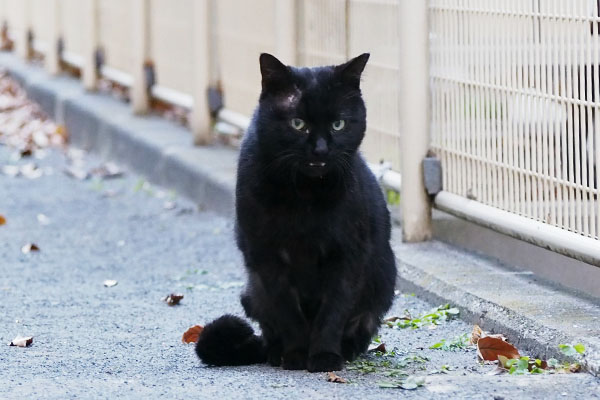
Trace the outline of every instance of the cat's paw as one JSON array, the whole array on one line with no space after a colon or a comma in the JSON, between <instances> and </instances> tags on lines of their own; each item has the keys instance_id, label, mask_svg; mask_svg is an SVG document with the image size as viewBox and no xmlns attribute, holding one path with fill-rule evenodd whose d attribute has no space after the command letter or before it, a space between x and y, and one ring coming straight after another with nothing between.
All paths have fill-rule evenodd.
<instances>
[{"instance_id":1,"label":"cat's paw","mask_svg":"<svg viewBox=\"0 0 600 400\"><path fill-rule=\"evenodd\" d=\"M307 350L294 350L283 355L282 368L288 370L302 370L306 369L307 361Z\"/></svg>"},{"instance_id":2,"label":"cat's paw","mask_svg":"<svg viewBox=\"0 0 600 400\"><path fill-rule=\"evenodd\" d=\"M334 353L324 352L313 355L308 359L308 363L307 368L309 372L321 372L338 371L343 369L344 365L344 359L339 355Z\"/></svg>"}]
</instances>

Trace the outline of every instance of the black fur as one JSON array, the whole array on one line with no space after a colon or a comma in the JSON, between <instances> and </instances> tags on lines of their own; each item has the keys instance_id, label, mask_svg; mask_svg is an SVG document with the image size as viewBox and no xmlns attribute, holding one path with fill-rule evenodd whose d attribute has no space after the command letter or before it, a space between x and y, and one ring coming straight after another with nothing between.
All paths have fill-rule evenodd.
<instances>
[{"instance_id":1,"label":"black fur","mask_svg":"<svg viewBox=\"0 0 600 400\"><path fill-rule=\"evenodd\" d=\"M266 361L266 352L265 347L261 338L253 333L255 332L249 324L240 318L232 315L225 315L206 325L203 330L196 345L196 353L205 363L218 366L229 365L245 365L257 363L262 363Z\"/></svg>"},{"instance_id":2,"label":"black fur","mask_svg":"<svg viewBox=\"0 0 600 400\"><path fill-rule=\"evenodd\" d=\"M237 243L244 256L249 280L241 301L247 316L257 321L261 328L267 362L288 369L307 369L311 371L342 370L345 360L351 360L366 350L373 335L377 332L381 318L391 305L396 277L395 259L390 246L390 219L384 198L376 180L358 152L366 127L366 112L360 89L360 76L370 55L364 54L339 66L312 68L286 67L271 55L262 54L260 58L263 88L257 109L243 143L239 161L236 193ZM238 357L226 351L228 336L248 337L248 327L236 320L236 324L222 324L217 320L202 334L198 354L205 363L220 365L238 365L248 353L242 352ZM337 132L332 123L343 119L346 125ZM304 126L297 121L292 122L296 117L304 121Z\"/></svg>"}]
</instances>

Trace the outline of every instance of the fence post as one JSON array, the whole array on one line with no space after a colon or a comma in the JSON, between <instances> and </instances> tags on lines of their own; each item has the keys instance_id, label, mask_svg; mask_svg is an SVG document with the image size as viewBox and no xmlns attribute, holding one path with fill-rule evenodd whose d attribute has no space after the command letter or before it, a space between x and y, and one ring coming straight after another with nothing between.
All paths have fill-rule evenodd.
<instances>
[{"instance_id":1,"label":"fence post","mask_svg":"<svg viewBox=\"0 0 600 400\"><path fill-rule=\"evenodd\" d=\"M20 23L22 28L15 40L16 48L16 53L22 58L26 60L30 58L31 54L30 38L31 24L31 9L29 0L22 0L19 2L19 6L21 13L19 16L21 19Z\"/></svg>"},{"instance_id":2,"label":"fence post","mask_svg":"<svg viewBox=\"0 0 600 400\"><path fill-rule=\"evenodd\" d=\"M286 65L296 65L297 51L297 25L296 0L277 0L275 4L276 42L276 56L282 60Z\"/></svg>"},{"instance_id":3,"label":"fence post","mask_svg":"<svg viewBox=\"0 0 600 400\"><path fill-rule=\"evenodd\" d=\"M48 48L44 58L44 65L49 73L54 75L60 73L60 63L58 51L58 43L60 38L59 19L59 15L60 15L58 7L60 6L58 0L46 0L49 2L48 15L48 32L49 36L48 41Z\"/></svg>"},{"instance_id":4,"label":"fence post","mask_svg":"<svg viewBox=\"0 0 600 400\"><path fill-rule=\"evenodd\" d=\"M83 2L84 15L82 17L81 26L85 44L85 50L83 55L84 59L82 70L82 81L86 90L95 90L97 87L97 83L98 79L96 61L96 52L98 49L98 35L97 4L96 0L79 0Z\"/></svg>"},{"instance_id":5,"label":"fence post","mask_svg":"<svg viewBox=\"0 0 600 400\"><path fill-rule=\"evenodd\" d=\"M133 62L134 66L133 81L133 85L131 89L131 99L133 112L137 114L143 114L147 112L149 108L149 100L148 83L146 73L146 64L150 59L150 5L148 0L134 0L133 7L133 21L132 25L133 31Z\"/></svg>"},{"instance_id":6,"label":"fence post","mask_svg":"<svg viewBox=\"0 0 600 400\"><path fill-rule=\"evenodd\" d=\"M212 10L211 9L211 0L194 0L193 5L193 84L192 90L194 103L191 115L191 127L195 145L203 145L208 144L212 141L211 126L211 119L208 102L207 91L209 87L211 75L210 72L210 66L212 62L209 42L212 38L210 32Z\"/></svg>"},{"instance_id":7,"label":"fence post","mask_svg":"<svg viewBox=\"0 0 600 400\"><path fill-rule=\"evenodd\" d=\"M401 133L401 170L402 176L401 197L403 241L414 242L430 239L432 234L431 219L431 205L424 186L422 162L426 155L430 144L430 135L429 54L428 1L399 0L399 37L399 89L400 93L399 110Z\"/></svg>"}]
</instances>

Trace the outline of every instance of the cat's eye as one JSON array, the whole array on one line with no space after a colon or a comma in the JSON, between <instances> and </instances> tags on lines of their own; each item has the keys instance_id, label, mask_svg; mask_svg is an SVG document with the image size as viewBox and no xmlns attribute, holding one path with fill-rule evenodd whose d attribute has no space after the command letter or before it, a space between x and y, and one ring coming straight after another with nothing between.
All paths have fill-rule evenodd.
<instances>
[{"instance_id":1,"label":"cat's eye","mask_svg":"<svg viewBox=\"0 0 600 400\"><path fill-rule=\"evenodd\" d=\"M299 131L301 131L305 129L306 128L306 124L302 119L298 118L294 118L290 120L290 123L291 127Z\"/></svg>"},{"instance_id":2,"label":"cat's eye","mask_svg":"<svg viewBox=\"0 0 600 400\"><path fill-rule=\"evenodd\" d=\"M345 126L345 121L343 120L336 120L338 121L334 121L331 126L334 131L341 131Z\"/></svg>"}]
</instances>

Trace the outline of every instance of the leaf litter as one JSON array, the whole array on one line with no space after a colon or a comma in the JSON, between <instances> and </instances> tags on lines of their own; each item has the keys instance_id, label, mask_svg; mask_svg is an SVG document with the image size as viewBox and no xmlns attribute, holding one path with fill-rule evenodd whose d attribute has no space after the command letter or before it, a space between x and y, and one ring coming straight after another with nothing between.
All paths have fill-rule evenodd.
<instances>
[{"instance_id":1,"label":"leaf litter","mask_svg":"<svg viewBox=\"0 0 600 400\"><path fill-rule=\"evenodd\" d=\"M31 345L33 342L33 337L31 336L21 336L19 335L9 343L9 346L23 347L27 347Z\"/></svg>"},{"instance_id":2,"label":"leaf litter","mask_svg":"<svg viewBox=\"0 0 600 400\"><path fill-rule=\"evenodd\" d=\"M184 298L184 294L176 294L172 293L162 299L162 301L167 303L167 305L172 306L178 305L183 298Z\"/></svg>"},{"instance_id":3,"label":"leaf litter","mask_svg":"<svg viewBox=\"0 0 600 400\"><path fill-rule=\"evenodd\" d=\"M199 337L204 329L203 326L197 325L191 327L185 332L184 333L182 337L182 342L187 344L191 343L195 343L198 341Z\"/></svg>"},{"instance_id":4,"label":"leaf litter","mask_svg":"<svg viewBox=\"0 0 600 400\"><path fill-rule=\"evenodd\" d=\"M339 376L333 372L327 372L326 376L328 382L339 383L341 383L344 384L349 382L346 379Z\"/></svg>"},{"instance_id":5,"label":"leaf litter","mask_svg":"<svg viewBox=\"0 0 600 400\"><path fill-rule=\"evenodd\" d=\"M118 283L118 281L114 280L104 280L103 283L104 286L109 288L112 287L116 286Z\"/></svg>"},{"instance_id":6,"label":"leaf litter","mask_svg":"<svg viewBox=\"0 0 600 400\"><path fill-rule=\"evenodd\" d=\"M0 128L0 144L4 144L16 150L15 159L34 156L43 149L50 147L63 147L67 140L67 135L63 126L55 124L42 110L38 105L28 99L25 92L14 79L9 76L5 71L0 71ZM7 169L3 168L3 173L7 174ZM10 174L15 175L13 170Z\"/></svg>"},{"instance_id":7,"label":"leaf litter","mask_svg":"<svg viewBox=\"0 0 600 400\"><path fill-rule=\"evenodd\" d=\"M36 244L32 243L28 243L21 248L21 252L24 254L28 254L32 252L36 252L40 251L40 249Z\"/></svg>"}]
</instances>

